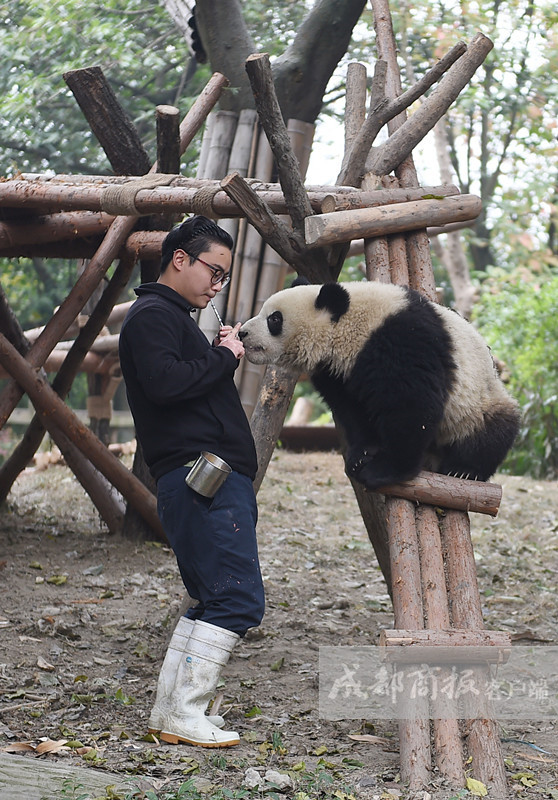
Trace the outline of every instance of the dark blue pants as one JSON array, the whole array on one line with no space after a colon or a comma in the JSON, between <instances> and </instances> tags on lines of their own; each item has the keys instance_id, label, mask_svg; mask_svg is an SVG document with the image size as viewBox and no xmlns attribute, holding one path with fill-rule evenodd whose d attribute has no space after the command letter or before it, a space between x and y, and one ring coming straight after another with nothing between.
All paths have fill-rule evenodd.
<instances>
[{"instance_id":1,"label":"dark blue pants","mask_svg":"<svg viewBox=\"0 0 558 800\"><path fill-rule=\"evenodd\" d=\"M259 626L264 612L264 593L258 557L256 534L257 509L252 482L249 478L233 471L212 499L202 497L184 483L190 468L180 467L159 478L157 489L159 515L169 542L176 556L181 576L188 593L198 603L188 611L187 616L227 629L243 636L249 628Z\"/></svg>"}]
</instances>

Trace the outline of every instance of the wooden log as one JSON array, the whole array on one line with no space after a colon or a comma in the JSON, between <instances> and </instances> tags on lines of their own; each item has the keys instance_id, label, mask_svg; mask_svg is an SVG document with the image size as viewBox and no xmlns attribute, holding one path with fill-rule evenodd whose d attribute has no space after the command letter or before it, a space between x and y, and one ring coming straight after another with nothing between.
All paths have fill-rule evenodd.
<instances>
[{"instance_id":1,"label":"wooden log","mask_svg":"<svg viewBox=\"0 0 558 800\"><path fill-rule=\"evenodd\" d=\"M157 513L155 498L138 479L129 472L119 461L76 416L65 404L51 387L42 375L37 373L33 368L15 349L4 336L0 334L0 362L23 388L32 401L47 430L54 421L54 427L61 428L65 434L109 481L117 488L130 504L139 511L155 534L164 541L165 537Z\"/></svg>"},{"instance_id":2,"label":"wooden log","mask_svg":"<svg viewBox=\"0 0 558 800\"><path fill-rule=\"evenodd\" d=\"M300 262L300 268L304 271L304 255L294 249L292 242L292 233L288 228L254 192L247 181L237 174L231 174L221 181L221 186L235 201L243 210L246 217L263 239L267 242L289 263L293 265Z\"/></svg>"},{"instance_id":3,"label":"wooden log","mask_svg":"<svg viewBox=\"0 0 558 800\"><path fill-rule=\"evenodd\" d=\"M429 628L409 631L393 629L385 629L380 632L379 646L393 650L393 654L385 653L385 658L410 663L417 663L417 659L423 658L422 654L413 656L413 646L420 647L421 654L425 647L433 660L442 659L442 663L453 660L457 663L491 663L500 664L508 662L511 652L511 636L507 632L450 628L445 629ZM436 657L436 650L455 650L457 654L445 653Z\"/></svg>"},{"instance_id":4,"label":"wooden log","mask_svg":"<svg viewBox=\"0 0 558 800\"><path fill-rule=\"evenodd\" d=\"M0 207L38 211L53 209L57 213L63 211L102 211L102 199L104 190L108 187L122 183L122 178L112 182L103 176L90 176L91 183L86 184L42 181L37 178L8 180L0 183ZM413 187L391 190L361 191L351 187L306 187L307 197L313 211L321 213L323 201L327 198L332 199L334 212L418 200L424 197L443 197L460 194L454 185ZM200 189L219 191L219 181L179 178L175 178L172 186L141 189L135 196L135 206L142 215L159 213L190 212L194 210L194 198ZM277 214L288 214L287 203L279 185L257 181L253 187L261 199ZM226 218L243 217L242 209L222 191L213 196L211 206L215 216ZM138 179L130 178L126 181L132 185Z\"/></svg>"},{"instance_id":5,"label":"wooden log","mask_svg":"<svg viewBox=\"0 0 558 800\"><path fill-rule=\"evenodd\" d=\"M45 242L60 241L103 234L113 221L114 216L101 212L77 211L79 212L63 212L44 216L34 217L30 220L14 222L0 222L0 250L7 248L11 249L20 244L27 245L31 239L34 245Z\"/></svg>"},{"instance_id":6,"label":"wooden log","mask_svg":"<svg viewBox=\"0 0 558 800\"><path fill-rule=\"evenodd\" d=\"M0 796L6 800L61 800L67 793L67 781L73 787L79 787L79 793L89 797L101 797L117 793L123 796L130 791L130 780L127 775L114 773L88 766L77 766L67 758L58 763L50 763L44 758L24 756L17 754L0 753ZM75 790L71 789L71 793L75 795Z\"/></svg>"},{"instance_id":7,"label":"wooden log","mask_svg":"<svg viewBox=\"0 0 558 800\"><path fill-rule=\"evenodd\" d=\"M426 73L410 87L406 92L392 94L389 99L385 97L385 83L387 75L387 63L380 60L376 62L376 68L371 92L370 113L361 127L350 151L346 154L338 182L359 185L367 169L365 164L373 143L383 126L395 119L422 96L463 54L467 50L465 42L460 42L447 53Z\"/></svg>"},{"instance_id":8,"label":"wooden log","mask_svg":"<svg viewBox=\"0 0 558 800\"><path fill-rule=\"evenodd\" d=\"M470 523L467 515L457 511L447 511L441 522L440 526L450 601L450 613L453 626L477 630L483 628L482 612L472 543L470 535ZM492 719L483 719L479 718L468 721L467 747L472 760L473 776L487 785L491 797L504 800L509 796L504 762L497 725ZM474 680L479 683L488 676L484 668L474 668Z\"/></svg>"},{"instance_id":9,"label":"wooden log","mask_svg":"<svg viewBox=\"0 0 558 800\"><path fill-rule=\"evenodd\" d=\"M56 343L60 340L71 323L101 280L134 226L137 217L116 217L98 250L70 292L55 313L28 353L29 363L35 367L40 367ZM194 136L204 119L218 99L227 80L222 76L216 73L196 100L180 126L181 148L185 149ZM11 412L21 398L23 392L12 379L7 385L0 396L0 429L4 425ZM152 170L156 171L157 165Z\"/></svg>"},{"instance_id":10,"label":"wooden log","mask_svg":"<svg viewBox=\"0 0 558 800\"><path fill-rule=\"evenodd\" d=\"M366 168L376 175L386 175L397 168L441 118L459 95L493 47L492 41L479 32L469 44L466 51L448 71L439 84L423 102L411 117L398 127L382 145L378 147L367 161Z\"/></svg>"},{"instance_id":11,"label":"wooden log","mask_svg":"<svg viewBox=\"0 0 558 800\"><path fill-rule=\"evenodd\" d=\"M344 136L345 134L344 147L344 154L350 153L351 147L361 128L366 116L365 110L366 104L367 78L367 70L365 65L355 62L349 64L347 68L345 98Z\"/></svg>"},{"instance_id":12,"label":"wooden log","mask_svg":"<svg viewBox=\"0 0 558 800\"><path fill-rule=\"evenodd\" d=\"M469 220L450 224L442 226L437 226L427 227L426 232L429 239L431 239L444 234L462 230L473 226L475 220ZM351 242L347 257L352 257L360 255L364 253L364 240L356 239Z\"/></svg>"},{"instance_id":13,"label":"wooden log","mask_svg":"<svg viewBox=\"0 0 558 800\"><path fill-rule=\"evenodd\" d=\"M354 238L380 236L425 228L430 224L443 224L460 220L470 220L478 216L482 209L481 199L473 195L462 195L458 197L448 197L441 199L427 199L377 208L360 209L330 214L315 215L307 218L305 225L305 243L312 248L350 241Z\"/></svg>"},{"instance_id":14,"label":"wooden log","mask_svg":"<svg viewBox=\"0 0 558 800\"><path fill-rule=\"evenodd\" d=\"M170 105L158 105L155 110L156 116L157 158L158 169L162 173L174 173L178 174L180 171L180 135L179 130L180 126L179 109Z\"/></svg>"},{"instance_id":15,"label":"wooden log","mask_svg":"<svg viewBox=\"0 0 558 800\"><path fill-rule=\"evenodd\" d=\"M420 651L425 657L423 663L436 663L436 649L444 654L446 662L453 657L452 665L461 662L454 658L464 652L469 657L473 652L471 648L450 646L449 641L456 638L453 631L448 631L450 623L448 601L438 521L435 509L430 506L421 505L415 510L416 526L419 545L422 592L426 626L432 630L417 632L417 640L425 642L430 639L444 649L426 646L426 650L421 646ZM434 758L440 772L457 788L465 785L462 745L455 702L449 698L436 694L430 698L434 747ZM440 683L451 678L451 668L441 668L438 676ZM409 648L405 646L404 655L412 655ZM476 647L473 654L478 658L480 653ZM401 647L396 647L397 653L401 653ZM389 641L389 635L383 641Z\"/></svg>"},{"instance_id":16,"label":"wooden log","mask_svg":"<svg viewBox=\"0 0 558 800\"><path fill-rule=\"evenodd\" d=\"M497 516L502 496L502 487L497 484L486 482L464 480L432 472L422 471L413 480L386 487L382 487L376 491L389 496L397 496L419 503L423 503L444 508L482 513L492 516Z\"/></svg>"},{"instance_id":17,"label":"wooden log","mask_svg":"<svg viewBox=\"0 0 558 800\"><path fill-rule=\"evenodd\" d=\"M272 73L268 54L251 54L246 61L245 65L252 89L259 118L275 157L281 185L284 193L288 211L295 231L302 233L305 218L313 213L305 189L300 173L298 161L293 151L274 88Z\"/></svg>"},{"instance_id":18,"label":"wooden log","mask_svg":"<svg viewBox=\"0 0 558 800\"><path fill-rule=\"evenodd\" d=\"M53 390L63 399L69 392L78 369L85 359L89 358L89 347L109 317L115 301L127 284L135 263L135 259L121 259L93 312L85 324L80 329L77 337L52 383ZM85 463L86 459L76 449L76 453L61 431L53 430L53 438L60 449L66 455L68 463L81 484L92 500L110 530L114 529L119 522L118 517L119 512L111 510L110 496L105 502L103 495L107 494L106 486L96 477ZM39 417L35 415L27 428L24 435L16 447L0 468L0 500L5 500L16 478L34 456L43 438L45 429ZM113 369L115 361L110 359L103 359L108 369Z\"/></svg>"},{"instance_id":19,"label":"wooden log","mask_svg":"<svg viewBox=\"0 0 558 800\"><path fill-rule=\"evenodd\" d=\"M259 398L250 420L250 425L254 439L258 445L258 470L254 483L255 491L259 489L281 430L299 374L275 365L269 365L266 369L260 390Z\"/></svg>"},{"instance_id":20,"label":"wooden log","mask_svg":"<svg viewBox=\"0 0 558 800\"><path fill-rule=\"evenodd\" d=\"M393 592L393 602L395 623L397 627L420 629L424 626L418 541L416 533L414 507L409 501L386 497L386 511ZM428 785L431 767L430 740L428 702L425 698L415 698L408 717L398 720L402 780L409 781L409 789L415 790ZM403 698L409 703L410 698Z\"/></svg>"},{"instance_id":21,"label":"wooden log","mask_svg":"<svg viewBox=\"0 0 558 800\"><path fill-rule=\"evenodd\" d=\"M151 165L149 157L144 149L136 129L118 101L100 66L86 68L68 71L62 75L66 83L73 93L92 130L106 154L115 173L125 175L129 174L142 175L149 171ZM138 152L142 154L141 162L137 157Z\"/></svg>"}]
</instances>

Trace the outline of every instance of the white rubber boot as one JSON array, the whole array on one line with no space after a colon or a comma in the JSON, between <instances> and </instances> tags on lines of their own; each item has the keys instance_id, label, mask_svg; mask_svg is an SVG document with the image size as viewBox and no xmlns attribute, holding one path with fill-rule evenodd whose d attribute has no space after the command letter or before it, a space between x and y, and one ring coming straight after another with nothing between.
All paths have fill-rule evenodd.
<instances>
[{"instance_id":1,"label":"white rubber boot","mask_svg":"<svg viewBox=\"0 0 558 800\"><path fill-rule=\"evenodd\" d=\"M226 665L233 649L240 637L231 631L197 620L194 627L177 671L175 686L170 699L170 708L161 730L160 739L171 744L185 743L210 748L228 747L239 743L239 734L233 731L224 731L215 726L204 713L210 698L216 688L222 668Z\"/></svg>"},{"instance_id":2,"label":"white rubber boot","mask_svg":"<svg viewBox=\"0 0 558 800\"><path fill-rule=\"evenodd\" d=\"M159 675L155 702L148 721L148 732L159 736L165 718L170 709L170 697L174 686L178 668L194 626L194 620L183 616L179 619L172 636ZM211 716L207 718L217 727L223 727L225 722L222 716Z\"/></svg>"}]
</instances>

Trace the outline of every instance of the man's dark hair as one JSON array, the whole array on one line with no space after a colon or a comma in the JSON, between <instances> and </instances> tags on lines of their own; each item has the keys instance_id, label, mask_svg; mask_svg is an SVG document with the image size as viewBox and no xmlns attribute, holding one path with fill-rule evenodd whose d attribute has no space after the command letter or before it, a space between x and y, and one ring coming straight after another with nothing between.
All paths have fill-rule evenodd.
<instances>
[{"instance_id":1,"label":"man's dark hair","mask_svg":"<svg viewBox=\"0 0 558 800\"><path fill-rule=\"evenodd\" d=\"M234 242L232 238L227 231L217 225L215 221L200 215L195 215L171 230L165 238L162 245L161 272L164 272L170 262L175 251L181 249L188 253L192 259L197 258L202 252L207 251L212 244L222 244L232 251Z\"/></svg>"}]
</instances>

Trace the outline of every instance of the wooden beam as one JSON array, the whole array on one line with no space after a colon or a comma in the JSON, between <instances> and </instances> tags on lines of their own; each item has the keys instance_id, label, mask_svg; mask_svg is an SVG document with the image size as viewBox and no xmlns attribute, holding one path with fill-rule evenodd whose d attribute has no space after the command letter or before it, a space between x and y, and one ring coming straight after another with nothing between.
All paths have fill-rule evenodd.
<instances>
[{"instance_id":1,"label":"wooden beam","mask_svg":"<svg viewBox=\"0 0 558 800\"><path fill-rule=\"evenodd\" d=\"M423 471L412 480L396 485L381 487L377 491L387 496L398 496L419 503L424 503L438 507L486 514L495 517L498 513L502 495L502 486L493 483L458 479L438 473Z\"/></svg>"},{"instance_id":2,"label":"wooden beam","mask_svg":"<svg viewBox=\"0 0 558 800\"><path fill-rule=\"evenodd\" d=\"M478 216L482 209L482 201L474 195L463 195L456 197L448 197L441 199L425 199L396 205L319 215L306 218L305 228L307 246L314 248L341 242L346 242L363 237L368 238L415 230L424 229L429 225L440 225L463 220L471 220Z\"/></svg>"}]
</instances>

